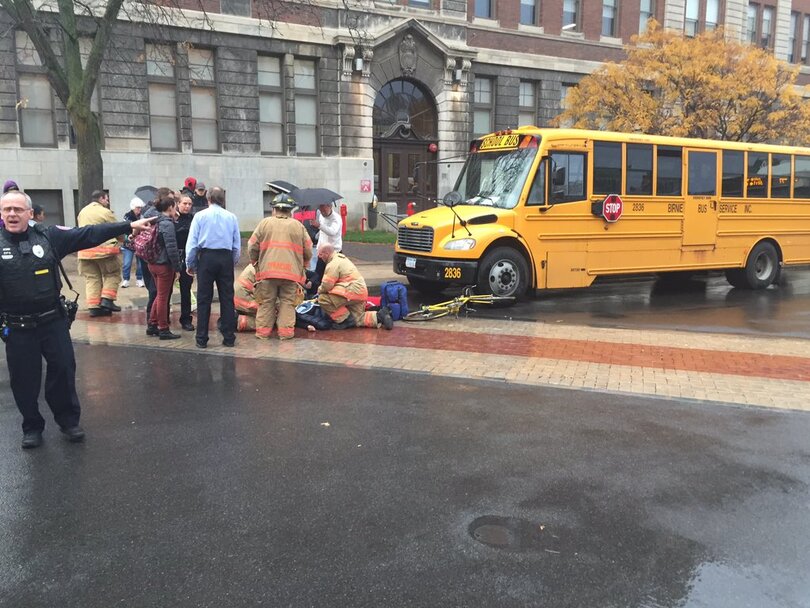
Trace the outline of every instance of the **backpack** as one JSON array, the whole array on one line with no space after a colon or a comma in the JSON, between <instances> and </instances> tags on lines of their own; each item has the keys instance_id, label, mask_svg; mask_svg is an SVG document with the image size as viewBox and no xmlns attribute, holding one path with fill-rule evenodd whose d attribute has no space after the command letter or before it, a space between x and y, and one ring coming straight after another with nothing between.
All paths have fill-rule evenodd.
<instances>
[{"instance_id":1,"label":"backpack","mask_svg":"<svg viewBox=\"0 0 810 608\"><path fill-rule=\"evenodd\" d=\"M138 235L131 239L132 249L137 257L148 263L155 264L161 254L158 236L158 231L157 224L153 226L142 231Z\"/></svg>"},{"instance_id":2,"label":"backpack","mask_svg":"<svg viewBox=\"0 0 810 608\"><path fill-rule=\"evenodd\" d=\"M409 312L407 298L407 289L405 285L398 281L386 281L381 286L381 307L388 307L391 311L392 318L395 320L400 320L406 316Z\"/></svg>"}]
</instances>

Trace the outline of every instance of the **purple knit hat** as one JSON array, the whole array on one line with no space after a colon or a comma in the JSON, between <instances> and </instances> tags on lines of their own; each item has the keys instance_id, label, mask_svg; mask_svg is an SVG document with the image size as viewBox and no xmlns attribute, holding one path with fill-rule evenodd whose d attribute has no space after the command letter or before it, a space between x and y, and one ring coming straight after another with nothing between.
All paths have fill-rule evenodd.
<instances>
[{"instance_id":1,"label":"purple knit hat","mask_svg":"<svg viewBox=\"0 0 810 608\"><path fill-rule=\"evenodd\" d=\"M19 191L19 187L15 181L11 180L6 180L3 187L3 194L4 194L11 190L15 190Z\"/></svg>"}]
</instances>

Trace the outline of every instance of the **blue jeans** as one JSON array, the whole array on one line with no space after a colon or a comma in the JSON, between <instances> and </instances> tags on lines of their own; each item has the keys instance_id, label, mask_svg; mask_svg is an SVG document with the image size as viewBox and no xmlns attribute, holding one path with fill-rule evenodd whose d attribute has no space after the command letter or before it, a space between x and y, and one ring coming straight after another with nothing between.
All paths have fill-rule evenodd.
<instances>
[{"instance_id":1,"label":"blue jeans","mask_svg":"<svg viewBox=\"0 0 810 608\"><path fill-rule=\"evenodd\" d=\"M123 254L123 261L122 276L123 280L129 281L131 272L132 262L134 257L134 252L129 249L121 247ZM143 280L143 261L139 258L137 258L136 275L136 280Z\"/></svg>"}]
</instances>

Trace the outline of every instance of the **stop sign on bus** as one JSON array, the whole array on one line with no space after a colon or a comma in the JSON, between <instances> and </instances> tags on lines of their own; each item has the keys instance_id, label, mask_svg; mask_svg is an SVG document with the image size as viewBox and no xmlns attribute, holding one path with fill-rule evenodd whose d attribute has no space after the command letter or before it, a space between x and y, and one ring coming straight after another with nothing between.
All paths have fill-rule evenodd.
<instances>
[{"instance_id":1,"label":"stop sign on bus","mask_svg":"<svg viewBox=\"0 0 810 608\"><path fill-rule=\"evenodd\" d=\"M602 215L607 222L616 222L622 215L623 207L623 203L619 195L615 194L609 194L604 200L602 204Z\"/></svg>"}]
</instances>

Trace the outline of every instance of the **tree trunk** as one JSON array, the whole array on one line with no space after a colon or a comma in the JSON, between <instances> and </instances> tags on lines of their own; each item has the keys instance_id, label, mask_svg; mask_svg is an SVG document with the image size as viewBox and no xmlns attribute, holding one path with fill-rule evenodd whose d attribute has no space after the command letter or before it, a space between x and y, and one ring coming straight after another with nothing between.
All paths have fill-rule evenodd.
<instances>
[{"instance_id":1,"label":"tree trunk","mask_svg":"<svg viewBox=\"0 0 810 608\"><path fill-rule=\"evenodd\" d=\"M85 112L79 112L71 113L70 117L76 140L76 144L78 171L78 180L79 202L80 207L89 202L93 191L103 189L103 163L101 153L101 133L98 119L89 109Z\"/></svg>"}]
</instances>

